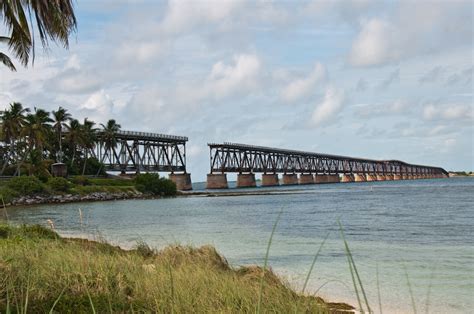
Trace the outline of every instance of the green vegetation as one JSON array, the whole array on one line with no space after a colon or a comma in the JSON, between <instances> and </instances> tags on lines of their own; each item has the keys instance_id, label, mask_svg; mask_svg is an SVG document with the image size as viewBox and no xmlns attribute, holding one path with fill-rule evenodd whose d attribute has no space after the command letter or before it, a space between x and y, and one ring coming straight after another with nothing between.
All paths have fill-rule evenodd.
<instances>
[{"instance_id":1,"label":"green vegetation","mask_svg":"<svg viewBox=\"0 0 474 314\"><path fill-rule=\"evenodd\" d=\"M0 224L0 311L30 312L34 313L55 312L127 312L198 313L217 312L234 313L238 312L255 313L258 299L261 295L261 312L278 313L293 313L298 302L298 313L329 313L352 308L348 305L327 303L318 297L298 295L269 269L264 272L257 266L234 269L210 246L197 247L171 246L157 252L141 242L135 250L128 251L106 244L77 239L63 239L49 229L37 226L12 227Z\"/></svg>"},{"instance_id":2,"label":"green vegetation","mask_svg":"<svg viewBox=\"0 0 474 314\"><path fill-rule=\"evenodd\" d=\"M175 195L177 191L176 186L171 180L161 177L157 174L153 173L148 173L144 174L139 174L134 180L137 188L140 192L153 194L154 195Z\"/></svg>"},{"instance_id":3,"label":"green vegetation","mask_svg":"<svg viewBox=\"0 0 474 314\"><path fill-rule=\"evenodd\" d=\"M470 176L474 175L473 172L459 171L451 171L449 172L451 175L458 176Z\"/></svg>"},{"instance_id":4,"label":"green vegetation","mask_svg":"<svg viewBox=\"0 0 474 314\"><path fill-rule=\"evenodd\" d=\"M135 195L139 192L150 195L163 196L173 196L177 194L176 186L171 180L160 177L156 174L142 174L135 179L89 178L82 176L72 177L68 179L60 177L50 177L46 183L41 182L36 176L25 176L13 177L7 181L0 181L0 196L6 204L10 203L17 197L25 197L40 195L59 195L68 193L71 194L85 195L93 193L125 193L131 195ZM0 208L2 205L0 200Z\"/></svg>"},{"instance_id":5,"label":"green vegetation","mask_svg":"<svg viewBox=\"0 0 474 314\"><path fill-rule=\"evenodd\" d=\"M21 176L19 177L14 177L9 180L7 184L8 188L15 191L21 195L32 195L40 193L44 191L44 185L39 179L34 176Z\"/></svg>"},{"instance_id":6,"label":"green vegetation","mask_svg":"<svg viewBox=\"0 0 474 314\"><path fill-rule=\"evenodd\" d=\"M53 191L58 192L68 192L71 184L70 183L67 179L60 177L53 177L49 179L47 183Z\"/></svg>"}]
</instances>

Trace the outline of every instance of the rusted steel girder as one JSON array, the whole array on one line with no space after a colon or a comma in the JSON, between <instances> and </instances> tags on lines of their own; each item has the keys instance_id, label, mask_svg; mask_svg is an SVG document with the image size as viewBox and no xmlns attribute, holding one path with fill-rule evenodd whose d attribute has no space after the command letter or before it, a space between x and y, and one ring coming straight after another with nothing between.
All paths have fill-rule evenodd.
<instances>
[{"instance_id":1,"label":"rusted steel girder","mask_svg":"<svg viewBox=\"0 0 474 314\"><path fill-rule=\"evenodd\" d=\"M369 174L385 174L430 175L438 174L443 175L449 174L443 168L420 165L409 164L398 160L375 160L317 153L273 148L232 143L226 142L222 144L209 143L210 153L210 173L217 173L235 172L240 173L248 172L257 173L303 173L326 174L348 174L352 173Z\"/></svg>"},{"instance_id":2,"label":"rusted steel girder","mask_svg":"<svg viewBox=\"0 0 474 314\"><path fill-rule=\"evenodd\" d=\"M129 171L140 172L182 172L186 173L186 147L187 137L152 133L127 131L120 131L115 134L116 145L111 145L104 142L104 134L99 132L97 135L98 139L94 148L90 150L90 154L104 164L107 171L116 171L125 172Z\"/></svg>"}]
</instances>

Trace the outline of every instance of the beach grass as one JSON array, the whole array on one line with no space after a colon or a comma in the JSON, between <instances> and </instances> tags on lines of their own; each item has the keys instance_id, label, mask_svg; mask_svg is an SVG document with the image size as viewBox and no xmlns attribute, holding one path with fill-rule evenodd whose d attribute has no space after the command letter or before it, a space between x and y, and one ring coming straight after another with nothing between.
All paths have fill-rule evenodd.
<instances>
[{"instance_id":1,"label":"beach grass","mask_svg":"<svg viewBox=\"0 0 474 314\"><path fill-rule=\"evenodd\" d=\"M127 251L109 244L81 239L62 238L50 229L39 226L14 226L2 224L0 228L0 311L29 313L60 312L90 313L117 312L201 313L206 312L233 313L256 313L258 306L261 313L290 313L298 303L298 313L340 313L353 307L345 304L329 303L318 297L299 294L272 272L271 268L254 266L234 268L211 246L194 247L174 245L157 251L140 242L135 249Z\"/></svg>"}]
</instances>

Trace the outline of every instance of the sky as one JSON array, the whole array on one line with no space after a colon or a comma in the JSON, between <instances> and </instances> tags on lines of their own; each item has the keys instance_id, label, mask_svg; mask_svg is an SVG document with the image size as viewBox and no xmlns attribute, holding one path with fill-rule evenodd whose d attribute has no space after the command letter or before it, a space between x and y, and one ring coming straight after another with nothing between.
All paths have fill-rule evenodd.
<instances>
[{"instance_id":1,"label":"sky","mask_svg":"<svg viewBox=\"0 0 474 314\"><path fill-rule=\"evenodd\" d=\"M207 143L231 142L376 159L395 159L417 164L440 166L448 170L474 170L473 1L376 1L366 0L322 1L269 1L257 0L169 1L81 0L74 3L79 28L73 36L68 50L53 44L46 50L37 47L35 64L23 69L15 59L17 73L0 66L0 109L15 101L53 111L62 105L80 119L87 117L101 124L112 118L117 120L124 130L143 131L187 136L187 167L194 181L203 181L209 170L209 152ZM6 52L7 47L0 45L0 51Z\"/></svg>"}]
</instances>

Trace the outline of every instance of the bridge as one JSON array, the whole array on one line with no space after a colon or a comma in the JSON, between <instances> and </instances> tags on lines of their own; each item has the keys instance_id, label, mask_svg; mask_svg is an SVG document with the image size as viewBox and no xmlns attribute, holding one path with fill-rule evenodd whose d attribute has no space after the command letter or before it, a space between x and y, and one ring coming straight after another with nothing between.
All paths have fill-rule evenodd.
<instances>
[{"instance_id":1,"label":"bridge","mask_svg":"<svg viewBox=\"0 0 474 314\"><path fill-rule=\"evenodd\" d=\"M126 131L121 130L115 133L114 137L115 145L109 145L105 139L106 133L99 131L97 134L98 139L96 145L89 153L103 163L107 171L115 171L123 173L132 172L138 173L143 172L170 172L169 178L175 182L179 190L191 190L191 179L190 174L186 172L186 147L187 137L144 132Z\"/></svg>"},{"instance_id":2,"label":"bridge","mask_svg":"<svg viewBox=\"0 0 474 314\"><path fill-rule=\"evenodd\" d=\"M261 186L275 186L280 185L278 174L282 174L282 185L351 182L423 179L449 177L447 172L443 168L411 164L397 160L375 160L317 153L282 149L225 142L221 144L212 143L208 144L210 151L210 172L207 176L207 189L213 189L228 188L226 173L238 173L237 180L237 187L256 187L255 173L262 173Z\"/></svg>"}]
</instances>

